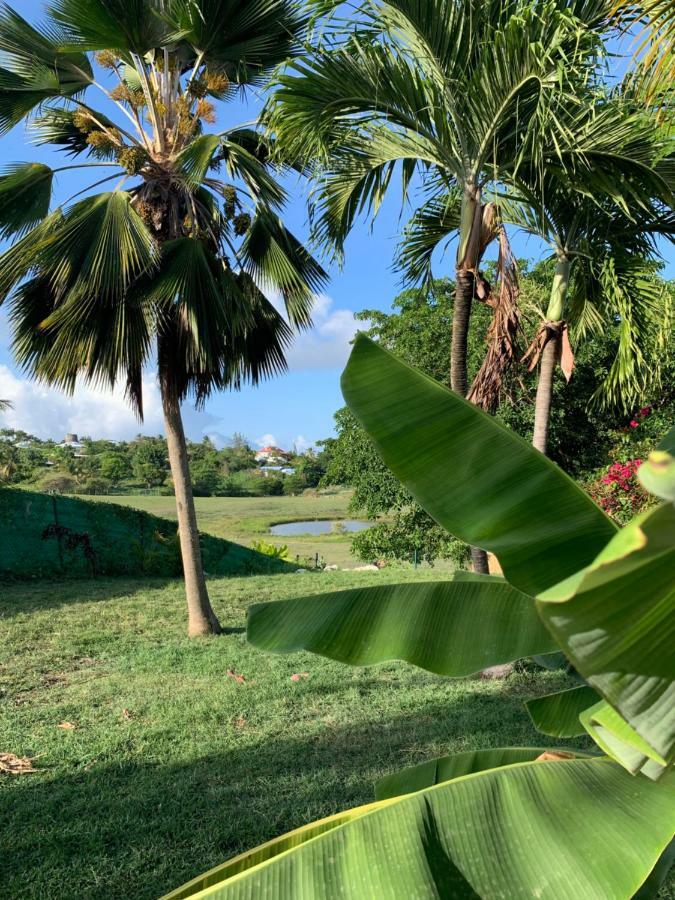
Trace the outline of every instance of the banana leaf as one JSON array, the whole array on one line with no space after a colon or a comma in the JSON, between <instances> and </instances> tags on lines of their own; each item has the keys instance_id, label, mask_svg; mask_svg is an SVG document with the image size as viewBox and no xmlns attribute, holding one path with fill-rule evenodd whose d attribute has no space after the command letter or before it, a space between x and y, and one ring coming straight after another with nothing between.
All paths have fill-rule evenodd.
<instances>
[{"instance_id":1,"label":"banana leaf","mask_svg":"<svg viewBox=\"0 0 675 900\"><path fill-rule=\"evenodd\" d=\"M610 760L601 758L526 762L461 777L412 794L352 811L350 818L319 833L311 829L278 839L250 853L251 866L240 856L233 871L228 863L208 874L208 886L200 879L168 896L166 900L191 897L213 900L251 900L255 898L301 898L305 900L359 900L366 898L414 897L418 900L455 896L465 898L520 898L596 900L600 897L631 897L647 879L672 838L675 785L672 771L658 785L644 778L634 778Z\"/></svg>"},{"instance_id":2,"label":"banana leaf","mask_svg":"<svg viewBox=\"0 0 675 900\"><path fill-rule=\"evenodd\" d=\"M508 581L526 594L539 594L591 563L616 532L616 526L564 472L524 440L462 398L401 361L361 334L356 341L341 383L346 402L369 434L387 466L405 485L421 506L453 535L496 554Z\"/></svg>"},{"instance_id":3,"label":"banana leaf","mask_svg":"<svg viewBox=\"0 0 675 900\"><path fill-rule=\"evenodd\" d=\"M375 796L378 801L418 791L465 775L538 759L543 753L559 753L568 756L587 757L591 755L562 748L528 747L509 747L460 752L427 761L392 773L378 780L375 785Z\"/></svg>"},{"instance_id":4,"label":"banana leaf","mask_svg":"<svg viewBox=\"0 0 675 900\"><path fill-rule=\"evenodd\" d=\"M588 682L648 744L656 754L670 764L675 756L675 666L673 662L675 633L675 505L664 504L640 516L619 532L590 566L541 595L537 604L540 614L570 660Z\"/></svg>"},{"instance_id":5,"label":"banana leaf","mask_svg":"<svg viewBox=\"0 0 675 900\"><path fill-rule=\"evenodd\" d=\"M584 734L585 730L579 719L581 713L598 702L599 697L596 691L587 686L581 686L533 699L525 704L535 727L542 733L556 737L568 738Z\"/></svg>"},{"instance_id":6,"label":"banana leaf","mask_svg":"<svg viewBox=\"0 0 675 900\"><path fill-rule=\"evenodd\" d=\"M404 660L437 674L456 677L466 676L488 667L537 653L548 653L556 648L555 641L539 618L533 600L499 578L472 575L455 580L364 587L316 596L252 605L248 612L247 637L250 643L263 650L285 653L306 650L350 665L368 665L389 660Z\"/></svg>"}]
</instances>

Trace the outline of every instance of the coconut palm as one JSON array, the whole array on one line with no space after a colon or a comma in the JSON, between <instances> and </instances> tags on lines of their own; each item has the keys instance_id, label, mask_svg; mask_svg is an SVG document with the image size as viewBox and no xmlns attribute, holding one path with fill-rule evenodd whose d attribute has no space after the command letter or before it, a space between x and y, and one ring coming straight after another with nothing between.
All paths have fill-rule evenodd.
<instances>
[{"instance_id":1,"label":"coconut palm","mask_svg":"<svg viewBox=\"0 0 675 900\"><path fill-rule=\"evenodd\" d=\"M15 242L0 259L0 296L9 300L16 358L32 376L72 392L79 377L111 387L122 378L132 407L142 416L142 372L151 361L157 366L177 508L191 635L216 632L220 627L209 601L203 572L180 405L191 394L201 405L212 391L257 381L285 367L284 351L295 329L309 325L313 293L325 282L322 269L279 219L286 195L269 170L270 142L252 127L212 131L219 112L216 102L233 98L239 90L264 83L271 69L293 52L306 24L288 0L53 0L45 26L34 27L6 5L0 12L0 129L5 132L26 119L35 143L56 146L76 160L68 166L99 174L98 182L60 207L51 210L52 185L58 170L36 162L8 166L0 180L0 230ZM269 287L282 297L284 318L262 292ZM92 193L100 183L115 181L105 193Z\"/></svg>"}]
</instances>

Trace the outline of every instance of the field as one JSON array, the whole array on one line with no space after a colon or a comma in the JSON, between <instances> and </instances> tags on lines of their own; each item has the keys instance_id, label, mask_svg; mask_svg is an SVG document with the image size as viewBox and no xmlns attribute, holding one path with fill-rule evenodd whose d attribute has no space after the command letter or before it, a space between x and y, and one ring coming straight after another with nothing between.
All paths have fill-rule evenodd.
<instances>
[{"instance_id":1,"label":"field","mask_svg":"<svg viewBox=\"0 0 675 900\"><path fill-rule=\"evenodd\" d=\"M305 654L284 656L265 655L248 646L242 633L190 642L185 636L184 598L180 581L118 580L62 583L38 583L3 586L0 609L0 751L34 758L35 774L0 776L0 897L44 900L154 898L233 854L312 819L371 800L373 781L384 773L450 751L508 744L548 743L535 733L522 706L523 699L563 688L567 680L559 673L518 671L504 681L442 679L400 663L355 670ZM379 573L337 572L210 580L211 596L223 624L243 627L249 603L368 583L433 577L434 572L387 569ZM212 501L213 520L225 521L235 501ZM251 520L265 515L248 500ZM292 682L293 673L307 674Z\"/></svg>"},{"instance_id":2,"label":"field","mask_svg":"<svg viewBox=\"0 0 675 900\"><path fill-rule=\"evenodd\" d=\"M255 541L262 539L277 545L287 544L292 557L315 557L317 553L328 563L344 567L353 567L360 564L350 553L351 536L337 533L317 536L272 537L269 533L270 526L282 522L318 519L343 519L352 517L348 510L351 491L292 497L263 497L257 498L209 497L195 499L200 530L249 546ZM111 495L86 499L118 503L136 508L167 518L176 518L174 496Z\"/></svg>"}]
</instances>

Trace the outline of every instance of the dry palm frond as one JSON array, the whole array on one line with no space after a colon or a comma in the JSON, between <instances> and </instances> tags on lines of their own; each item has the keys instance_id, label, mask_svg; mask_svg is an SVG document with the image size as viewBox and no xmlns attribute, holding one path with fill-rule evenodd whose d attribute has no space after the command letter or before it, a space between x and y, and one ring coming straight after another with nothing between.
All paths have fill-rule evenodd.
<instances>
[{"instance_id":1,"label":"dry palm frond","mask_svg":"<svg viewBox=\"0 0 675 900\"><path fill-rule=\"evenodd\" d=\"M499 284L498 292L489 292L485 300L493 309L494 313L488 332L488 349L482 365L474 380L468 395L468 400L488 412L494 412L497 406L506 372L518 355L518 337L521 330L521 314L518 303L520 290L519 285L517 263L512 251L505 231L502 226L499 231L499 254L497 264L497 273Z\"/></svg>"}]
</instances>

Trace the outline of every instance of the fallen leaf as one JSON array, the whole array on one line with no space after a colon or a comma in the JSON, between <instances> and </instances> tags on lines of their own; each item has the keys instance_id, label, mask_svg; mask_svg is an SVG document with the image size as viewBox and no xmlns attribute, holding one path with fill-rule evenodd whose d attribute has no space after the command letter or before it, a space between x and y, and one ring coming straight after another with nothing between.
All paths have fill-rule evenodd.
<instances>
[{"instance_id":1,"label":"fallen leaf","mask_svg":"<svg viewBox=\"0 0 675 900\"><path fill-rule=\"evenodd\" d=\"M240 729L246 727L248 723L247 724L247 719L242 715L238 715L233 721L233 726Z\"/></svg>"},{"instance_id":2,"label":"fallen leaf","mask_svg":"<svg viewBox=\"0 0 675 900\"><path fill-rule=\"evenodd\" d=\"M574 754L562 751L545 751L537 757L535 761L548 761L567 760L575 758Z\"/></svg>"},{"instance_id":3,"label":"fallen leaf","mask_svg":"<svg viewBox=\"0 0 675 900\"><path fill-rule=\"evenodd\" d=\"M57 727L67 730L72 730L76 728L76 727L73 723L66 721L65 721L58 724Z\"/></svg>"},{"instance_id":4,"label":"fallen leaf","mask_svg":"<svg viewBox=\"0 0 675 900\"><path fill-rule=\"evenodd\" d=\"M122 719L128 720L132 718L132 714L129 709L124 708L122 712Z\"/></svg>"},{"instance_id":5,"label":"fallen leaf","mask_svg":"<svg viewBox=\"0 0 675 900\"><path fill-rule=\"evenodd\" d=\"M32 760L26 757L19 757L11 753L0 753L0 773L15 775L29 774L36 771L32 765Z\"/></svg>"},{"instance_id":6,"label":"fallen leaf","mask_svg":"<svg viewBox=\"0 0 675 900\"><path fill-rule=\"evenodd\" d=\"M309 673L303 672L301 673L294 673L294 674L290 676L290 680L296 682L300 681L302 678L306 679L309 677Z\"/></svg>"},{"instance_id":7,"label":"fallen leaf","mask_svg":"<svg viewBox=\"0 0 675 900\"><path fill-rule=\"evenodd\" d=\"M231 669L227 669L227 676L234 679L238 683L245 683L246 679L244 675L236 673L237 672Z\"/></svg>"}]
</instances>

